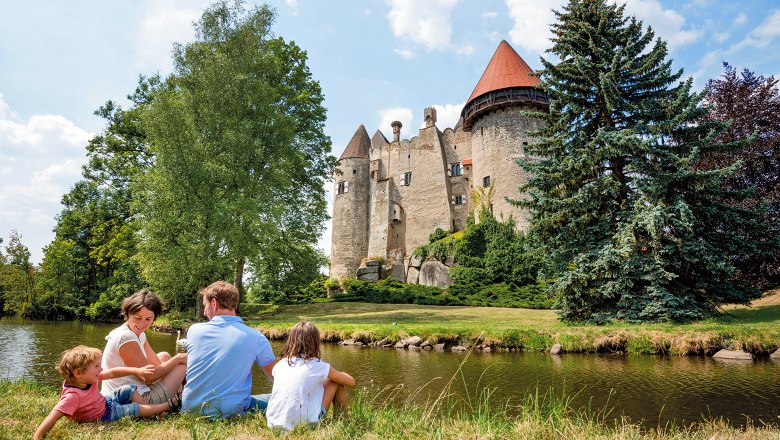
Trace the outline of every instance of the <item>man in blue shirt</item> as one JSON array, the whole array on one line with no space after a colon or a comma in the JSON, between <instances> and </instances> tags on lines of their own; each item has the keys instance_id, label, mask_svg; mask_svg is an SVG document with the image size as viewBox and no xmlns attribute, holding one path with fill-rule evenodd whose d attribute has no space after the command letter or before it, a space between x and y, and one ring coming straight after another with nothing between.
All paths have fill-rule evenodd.
<instances>
[{"instance_id":1,"label":"man in blue shirt","mask_svg":"<svg viewBox=\"0 0 780 440\"><path fill-rule=\"evenodd\" d=\"M213 419L226 418L254 411L264 411L270 394L251 396L252 381L251 370L255 363L272 379L272 369L276 362L269 342L260 332L245 325L240 317L235 315L240 293L235 286L219 280L201 291L204 314L211 321L192 325L188 331L186 344L188 356L185 385L183 391L182 410L207 416Z\"/></svg>"}]
</instances>

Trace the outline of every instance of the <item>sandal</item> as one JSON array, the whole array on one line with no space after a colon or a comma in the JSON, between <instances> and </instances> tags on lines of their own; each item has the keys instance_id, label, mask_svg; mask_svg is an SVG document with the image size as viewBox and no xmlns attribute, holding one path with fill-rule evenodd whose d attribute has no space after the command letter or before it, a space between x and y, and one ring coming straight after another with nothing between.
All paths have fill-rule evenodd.
<instances>
[{"instance_id":1,"label":"sandal","mask_svg":"<svg viewBox=\"0 0 780 440\"><path fill-rule=\"evenodd\" d=\"M175 396L172 397L167 400L167 402L169 405L169 411L172 412L178 412L181 408L182 400L182 396L181 391L178 391Z\"/></svg>"}]
</instances>

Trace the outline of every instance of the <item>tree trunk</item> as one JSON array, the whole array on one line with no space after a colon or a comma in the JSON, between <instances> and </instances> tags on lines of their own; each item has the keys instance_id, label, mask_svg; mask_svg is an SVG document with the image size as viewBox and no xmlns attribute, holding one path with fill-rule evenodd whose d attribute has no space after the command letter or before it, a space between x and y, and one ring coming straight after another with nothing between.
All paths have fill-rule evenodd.
<instances>
[{"instance_id":1,"label":"tree trunk","mask_svg":"<svg viewBox=\"0 0 780 440\"><path fill-rule=\"evenodd\" d=\"M245 263L245 257L240 257L236 262L234 270L234 286L238 289L239 293L239 302L236 308L236 312L238 313L241 301L244 299L245 294L243 284L243 275Z\"/></svg>"}]
</instances>

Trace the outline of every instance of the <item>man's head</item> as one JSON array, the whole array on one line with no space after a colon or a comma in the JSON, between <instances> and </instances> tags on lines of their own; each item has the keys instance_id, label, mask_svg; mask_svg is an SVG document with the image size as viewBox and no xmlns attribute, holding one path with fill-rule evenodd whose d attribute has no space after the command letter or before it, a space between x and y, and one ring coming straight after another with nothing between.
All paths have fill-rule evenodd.
<instances>
[{"instance_id":1,"label":"man's head","mask_svg":"<svg viewBox=\"0 0 780 440\"><path fill-rule=\"evenodd\" d=\"M217 315L221 314L225 311L234 313L238 304L239 298L239 291L234 285L223 281L217 281L200 291L203 300L204 310L204 315L210 319Z\"/></svg>"}]
</instances>

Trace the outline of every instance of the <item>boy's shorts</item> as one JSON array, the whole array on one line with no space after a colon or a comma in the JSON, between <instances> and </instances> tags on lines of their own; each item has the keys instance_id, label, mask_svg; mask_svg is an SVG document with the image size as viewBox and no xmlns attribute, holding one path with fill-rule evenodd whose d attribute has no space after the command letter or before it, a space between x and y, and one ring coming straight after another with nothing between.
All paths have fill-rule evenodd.
<instances>
[{"instance_id":1,"label":"boy's shorts","mask_svg":"<svg viewBox=\"0 0 780 440\"><path fill-rule=\"evenodd\" d=\"M132 398L136 390L136 385L125 385L114 390L110 396L106 397L106 409L101 421L108 422L112 422L120 419L124 417L139 417L139 407L138 403L132 402Z\"/></svg>"}]
</instances>

